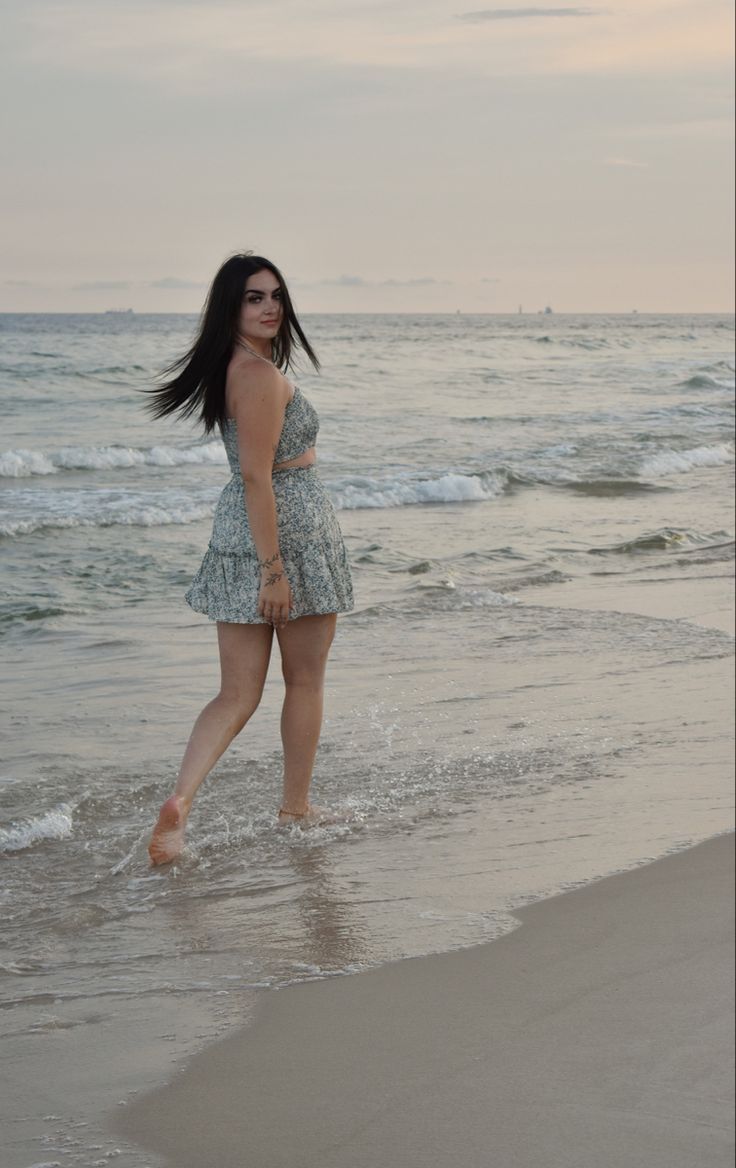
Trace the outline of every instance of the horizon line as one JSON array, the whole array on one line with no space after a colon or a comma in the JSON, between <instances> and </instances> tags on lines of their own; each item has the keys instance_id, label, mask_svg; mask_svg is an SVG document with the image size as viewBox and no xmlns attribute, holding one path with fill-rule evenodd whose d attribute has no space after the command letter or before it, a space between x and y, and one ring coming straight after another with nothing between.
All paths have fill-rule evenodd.
<instances>
[{"instance_id":1,"label":"horizon line","mask_svg":"<svg viewBox=\"0 0 736 1168\"><path fill-rule=\"evenodd\" d=\"M332 310L299 310L299 317L323 315L368 316L458 316L525 316L610 315L637 316L666 315L670 316L697 315L736 316L736 308L718 310L600 310L553 310L547 313L543 309L520 312L516 310L480 312L457 309L453 310L411 311L406 310L386 312ZM120 309L100 310L71 311L65 310L0 310L0 316L123 316L201 316L201 310L179 311Z\"/></svg>"}]
</instances>

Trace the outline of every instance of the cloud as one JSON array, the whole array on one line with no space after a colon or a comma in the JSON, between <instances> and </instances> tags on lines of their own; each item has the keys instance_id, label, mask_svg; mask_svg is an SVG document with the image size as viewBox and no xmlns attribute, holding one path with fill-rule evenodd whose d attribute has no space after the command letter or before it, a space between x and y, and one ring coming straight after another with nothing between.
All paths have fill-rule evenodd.
<instances>
[{"instance_id":1,"label":"cloud","mask_svg":"<svg viewBox=\"0 0 736 1168\"><path fill-rule=\"evenodd\" d=\"M81 292L112 291L132 290L147 288L167 291L179 291L200 290L208 285L204 282L172 277L164 277L151 281L140 281L105 279L93 280L81 282L72 286L72 291ZM23 283L19 281L15 283Z\"/></svg>"},{"instance_id":2,"label":"cloud","mask_svg":"<svg viewBox=\"0 0 736 1168\"><path fill-rule=\"evenodd\" d=\"M87 281L72 286L72 291L82 292L97 291L112 291L127 290L132 287L131 282L123 280L98 280L96 281Z\"/></svg>"},{"instance_id":3,"label":"cloud","mask_svg":"<svg viewBox=\"0 0 736 1168\"><path fill-rule=\"evenodd\" d=\"M328 285L351 286L367 286L370 282L359 276L344 274L336 278L327 278L317 283Z\"/></svg>"},{"instance_id":4,"label":"cloud","mask_svg":"<svg viewBox=\"0 0 736 1168\"><path fill-rule=\"evenodd\" d=\"M166 290L199 290L207 286L204 282L184 279L173 277L165 277L157 280L148 282L147 287Z\"/></svg>"},{"instance_id":5,"label":"cloud","mask_svg":"<svg viewBox=\"0 0 736 1168\"><path fill-rule=\"evenodd\" d=\"M300 281L293 282L302 286L331 286L371 288L391 286L392 287L413 287L431 285L447 285L453 282L449 280L442 280L431 277L417 277L404 279L388 278L381 280L370 280L358 275L343 274L338 277L323 279L308 285Z\"/></svg>"},{"instance_id":6,"label":"cloud","mask_svg":"<svg viewBox=\"0 0 736 1168\"><path fill-rule=\"evenodd\" d=\"M627 158L607 158L602 161L602 165L626 168L648 168L648 163L634 160Z\"/></svg>"},{"instance_id":7,"label":"cloud","mask_svg":"<svg viewBox=\"0 0 736 1168\"><path fill-rule=\"evenodd\" d=\"M595 16L600 14L596 10L581 8L520 8L518 9L488 9L458 14L455 18L463 22L480 22L522 18L553 17L574 17Z\"/></svg>"},{"instance_id":8,"label":"cloud","mask_svg":"<svg viewBox=\"0 0 736 1168\"><path fill-rule=\"evenodd\" d=\"M662 121L632 125L618 131L618 136L637 139L668 139L693 138L729 142L733 140L734 122L732 116L694 119L684 119L676 121Z\"/></svg>"},{"instance_id":9,"label":"cloud","mask_svg":"<svg viewBox=\"0 0 736 1168\"><path fill-rule=\"evenodd\" d=\"M122 83L150 94L164 92L210 105L218 97L235 94L265 102L264 110L304 108L305 99L322 107L349 95L348 110L364 99L377 102L385 85L395 82L412 92L421 74L449 78L558 75L644 74L713 67L732 69L732 30L729 6L718 0L640 0L634 5L542 7L497 7L448 14L445 0L411 0L391 7L387 19L377 19L377 12L389 4L316 0L306 7L297 0L281 0L279 8L289 10L274 21L272 0L214 1L206 5L184 2L176 5L176 20L172 20L173 0L120 4L105 0L27 0L16 16L2 51L21 77L73 77L76 88L84 78L109 90ZM492 36L478 36L479 25L486 25Z\"/></svg>"},{"instance_id":10,"label":"cloud","mask_svg":"<svg viewBox=\"0 0 736 1168\"><path fill-rule=\"evenodd\" d=\"M426 285L447 285L453 282L449 280L439 280L433 277L419 277L403 280L399 280L392 278L377 282L379 286L395 286L410 287Z\"/></svg>"}]
</instances>

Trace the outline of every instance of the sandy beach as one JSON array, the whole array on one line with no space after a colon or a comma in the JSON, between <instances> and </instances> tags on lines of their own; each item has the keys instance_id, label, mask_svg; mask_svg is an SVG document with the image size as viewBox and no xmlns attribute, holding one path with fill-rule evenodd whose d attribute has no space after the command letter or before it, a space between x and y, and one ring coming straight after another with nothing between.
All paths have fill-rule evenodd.
<instances>
[{"instance_id":1,"label":"sandy beach","mask_svg":"<svg viewBox=\"0 0 736 1168\"><path fill-rule=\"evenodd\" d=\"M688 850L519 910L520 928L497 941L465 951L408 960L355 976L295 986L264 994L254 1024L197 1055L173 1083L135 1102L115 1123L120 1134L162 1155L170 1168L292 1168L386 1168L452 1164L458 1168L617 1168L641 1164L653 1168L723 1168L732 1162L732 1074L733 834L724 835Z\"/></svg>"}]
</instances>

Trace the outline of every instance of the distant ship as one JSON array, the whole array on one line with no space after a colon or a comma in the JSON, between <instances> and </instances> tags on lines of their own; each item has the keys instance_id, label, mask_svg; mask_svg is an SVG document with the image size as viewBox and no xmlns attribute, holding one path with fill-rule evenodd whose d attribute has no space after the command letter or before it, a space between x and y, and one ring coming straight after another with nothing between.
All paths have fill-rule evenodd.
<instances>
[{"instance_id":1,"label":"distant ship","mask_svg":"<svg viewBox=\"0 0 736 1168\"><path fill-rule=\"evenodd\" d=\"M553 310L550 306L546 306L544 310L544 314L552 314Z\"/></svg>"},{"instance_id":2,"label":"distant ship","mask_svg":"<svg viewBox=\"0 0 736 1168\"><path fill-rule=\"evenodd\" d=\"M112 309L105 310L104 315L133 315L135 311L131 308L121 309L112 308Z\"/></svg>"}]
</instances>

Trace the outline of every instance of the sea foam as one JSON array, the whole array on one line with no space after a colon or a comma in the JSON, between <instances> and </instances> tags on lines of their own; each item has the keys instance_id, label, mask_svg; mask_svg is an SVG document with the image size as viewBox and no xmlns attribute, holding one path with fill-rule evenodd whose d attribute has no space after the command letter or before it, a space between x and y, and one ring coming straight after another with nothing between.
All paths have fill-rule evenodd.
<instances>
[{"instance_id":1,"label":"sea foam","mask_svg":"<svg viewBox=\"0 0 736 1168\"><path fill-rule=\"evenodd\" d=\"M21 448L6 451L0 454L0 477L16 478L55 474L68 470L93 470L126 469L139 466L170 467L185 465L224 465L227 459L224 447L219 440L190 447L179 447L160 445L149 448L141 448L117 446L94 446L62 447L55 451L44 451Z\"/></svg>"},{"instance_id":2,"label":"sea foam","mask_svg":"<svg viewBox=\"0 0 736 1168\"><path fill-rule=\"evenodd\" d=\"M0 854L24 850L40 842L50 840L59 840L69 837L72 832L72 808L66 804L60 804L55 808L34 817L19 821L6 828L0 828Z\"/></svg>"},{"instance_id":3,"label":"sea foam","mask_svg":"<svg viewBox=\"0 0 736 1168\"><path fill-rule=\"evenodd\" d=\"M192 523L211 516L217 491L210 489L188 490L184 488L164 488L157 490L145 490L66 488L48 490L41 488L19 487L6 489L1 501L12 504L7 510L0 508L0 535L7 537L21 536L45 529L60 529L82 527L133 526L148 527Z\"/></svg>"},{"instance_id":4,"label":"sea foam","mask_svg":"<svg viewBox=\"0 0 736 1168\"><path fill-rule=\"evenodd\" d=\"M457 472L447 472L434 478L420 478L403 475L385 479L358 477L336 481L330 485L331 494L337 508L343 510L370 508L388 508L419 504L482 501L502 495L507 482L506 476L499 472L484 472L477 474L465 474Z\"/></svg>"},{"instance_id":5,"label":"sea foam","mask_svg":"<svg viewBox=\"0 0 736 1168\"><path fill-rule=\"evenodd\" d=\"M46 514L24 519L0 521L0 536L16 537L47 529L60 529L82 527L132 526L148 527L191 524L212 515L213 505L193 502L171 507L131 503L128 508L94 514Z\"/></svg>"},{"instance_id":6,"label":"sea foam","mask_svg":"<svg viewBox=\"0 0 736 1168\"><path fill-rule=\"evenodd\" d=\"M728 443L714 446L702 446L681 451L665 450L644 460L639 469L639 474L647 476L661 476L688 472L698 467L703 467L723 465L734 461L734 447Z\"/></svg>"}]
</instances>

